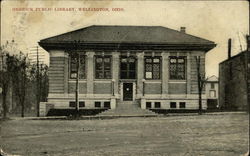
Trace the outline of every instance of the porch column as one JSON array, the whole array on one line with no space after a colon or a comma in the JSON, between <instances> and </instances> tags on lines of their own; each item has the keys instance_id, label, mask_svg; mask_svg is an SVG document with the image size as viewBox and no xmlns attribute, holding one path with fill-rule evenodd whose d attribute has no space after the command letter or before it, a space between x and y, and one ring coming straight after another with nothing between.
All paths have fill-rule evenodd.
<instances>
[{"instance_id":1,"label":"porch column","mask_svg":"<svg viewBox=\"0 0 250 156\"><path fill-rule=\"evenodd\" d=\"M118 88L119 78L119 54L118 52L114 52L112 58L112 63L113 61L112 68L113 68L112 72L112 76L113 82L112 80L113 86L114 96L117 97L118 95L119 90L118 92L118 90L119 86Z\"/></svg>"},{"instance_id":2,"label":"porch column","mask_svg":"<svg viewBox=\"0 0 250 156\"><path fill-rule=\"evenodd\" d=\"M169 88L169 83L168 85L169 81L169 53L167 52L162 52L162 96L165 97L168 95L169 91L168 92Z\"/></svg>"},{"instance_id":3,"label":"porch column","mask_svg":"<svg viewBox=\"0 0 250 156\"><path fill-rule=\"evenodd\" d=\"M142 97L143 90L143 86L144 72L144 52L138 52L137 55L137 97L140 98Z\"/></svg>"},{"instance_id":4,"label":"porch column","mask_svg":"<svg viewBox=\"0 0 250 156\"><path fill-rule=\"evenodd\" d=\"M94 52L88 52L86 53L87 57L87 97L89 97L93 96L94 86L93 79L94 81L94 64L93 66L94 62Z\"/></svg>"},{"instance_id":5,"label":"porch column","mask_svg":"<svg viewBox=\"0 0 250 156\"><path fill-rule=\"evenodd\" d=\"M186 77L187 80L187 84L186 82L187 87L186 85L187 89L187 94L190 94L191 92L191 63L190 52L188 52L187 57L187 62L186 73L187 79Z\"/></svg>"}]
</instances>

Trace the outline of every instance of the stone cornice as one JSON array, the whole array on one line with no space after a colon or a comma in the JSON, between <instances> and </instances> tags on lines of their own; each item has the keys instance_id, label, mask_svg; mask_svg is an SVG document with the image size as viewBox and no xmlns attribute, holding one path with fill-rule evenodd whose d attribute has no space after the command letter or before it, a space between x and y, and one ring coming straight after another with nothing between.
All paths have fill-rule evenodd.
<instances>
[{"instance_id":1,"label":"stone cornice","mask_svg":"<svg viewBox=\"0 0 250 156\"><path fill-rule=\"evenodd\" d=\"M165 44L157 43L159 44L139 43L78 43L77 47L74 43L55 43L39 42L39 45L43 47L44 49L48 51L53 50L68 50L66 51L75 50L76 48L79 50L95 50L108 51L113 50L111 51L130 50L199 50L207 52L216 46L216 44L184 44L186 43L180 44Z\"/></svg>"}]
</instances>

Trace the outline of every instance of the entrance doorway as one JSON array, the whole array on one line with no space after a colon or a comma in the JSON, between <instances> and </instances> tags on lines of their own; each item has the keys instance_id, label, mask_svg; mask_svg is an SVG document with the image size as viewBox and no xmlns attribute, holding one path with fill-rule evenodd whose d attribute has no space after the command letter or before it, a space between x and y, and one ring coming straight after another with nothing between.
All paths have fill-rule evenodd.
<instances>
[{"instance_id":1,"label":"entrance doorway","mask_svg":"<svg viewBox=\"0 0 250 156\"><path fill-rule=\"evenodd\" d=\"M133 83L123 83L123 101L133 101Z\"/></svg>"}]
</instances>

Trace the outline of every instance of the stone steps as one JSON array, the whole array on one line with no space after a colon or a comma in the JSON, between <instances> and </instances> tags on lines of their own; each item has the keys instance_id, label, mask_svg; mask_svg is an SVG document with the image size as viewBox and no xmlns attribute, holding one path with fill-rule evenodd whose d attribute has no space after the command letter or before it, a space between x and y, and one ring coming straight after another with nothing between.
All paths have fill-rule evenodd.
<instances>
[{"instance_id":1,"label":"stone steps","mask_svg":"<svg viewBox=\"0 0 250 156\"><path fill-rule=\"evenodd\" d=\"M157 114L149 110L145 110L140 108L138 104L139 103L133 102L119 102L117 105L116 109L108 110L97 115L103 116L107 116L105 115L110 116L139 116L150 115L148 116L153 115L157 115Z\"/></svg>"}]
</instances>

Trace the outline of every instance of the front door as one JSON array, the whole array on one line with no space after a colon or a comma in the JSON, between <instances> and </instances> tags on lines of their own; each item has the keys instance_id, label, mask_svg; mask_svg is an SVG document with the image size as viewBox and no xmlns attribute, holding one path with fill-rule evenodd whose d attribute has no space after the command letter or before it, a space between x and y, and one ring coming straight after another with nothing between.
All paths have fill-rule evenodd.
<instances>
[{"instance_id":1,"label":"front door","mask_svg":"<svg viewBox=\"0 0 250 156\"><path fill-rule=\"evenodd\" d=\"M123 101L133 101L133 83L123 83Z\"/></svg>"}]
</instances>

